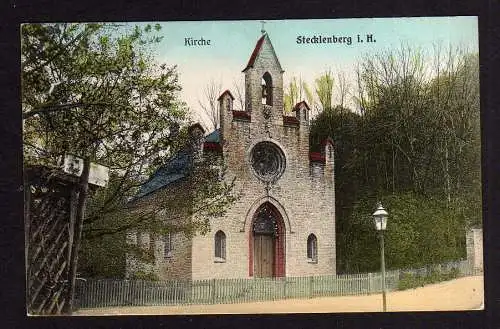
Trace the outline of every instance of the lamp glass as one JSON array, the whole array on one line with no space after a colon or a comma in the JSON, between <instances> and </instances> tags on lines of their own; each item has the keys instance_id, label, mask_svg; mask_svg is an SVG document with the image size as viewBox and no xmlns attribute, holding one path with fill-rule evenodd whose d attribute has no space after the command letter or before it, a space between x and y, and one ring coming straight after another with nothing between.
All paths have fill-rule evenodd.
<instances>
[{"instance_id":1,"label":"lamp glass","mask_svg":"<svg viewBox=\"0 0 500 329\"><path fill-rule=\"evenodd\" d=\"M388 213L387 212L382 206L379 202L379 204L377 209L372 215L374 219L376 230L381 231L379 230L384 230L386 229Z\"/></svg>"}]
</instances>

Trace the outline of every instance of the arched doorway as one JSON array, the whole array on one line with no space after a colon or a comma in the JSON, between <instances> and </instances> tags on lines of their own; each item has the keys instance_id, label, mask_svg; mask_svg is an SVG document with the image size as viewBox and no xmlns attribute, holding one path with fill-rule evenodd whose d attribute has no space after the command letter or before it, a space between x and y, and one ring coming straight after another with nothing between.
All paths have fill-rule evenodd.
<instances>
[{"instance_id":1,"label":"arched doorway","mask_svg":"<svg viewBox=\"0 0 500 329\"><path fill-rule=\"evenodd\" d=\"M249 272L250 276L261 277L280 277L285 276L285 229L283 219L279 211L269 202L265 202L255 212L249 234Z\"/></svg>"}]
</instances>

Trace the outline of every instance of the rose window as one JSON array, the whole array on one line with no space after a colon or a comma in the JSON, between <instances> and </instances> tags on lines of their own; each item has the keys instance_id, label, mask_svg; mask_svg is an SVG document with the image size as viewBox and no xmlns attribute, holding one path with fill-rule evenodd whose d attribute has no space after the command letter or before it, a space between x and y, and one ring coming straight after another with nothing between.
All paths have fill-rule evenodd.
<instances>
[{"instance_id":1,"label":"rose window","mask_svg":"<svg viewBox=\"0 0 500 329\"><path fill-rule=\"evenodd\" d=\"M280 178L285 169L286 163L285 157L283 151L274 143L265 141L267 142L261 142L254 146L251 152L251 165L258 178L266 182L273 182Z\"/></svg>"}]
</instances>

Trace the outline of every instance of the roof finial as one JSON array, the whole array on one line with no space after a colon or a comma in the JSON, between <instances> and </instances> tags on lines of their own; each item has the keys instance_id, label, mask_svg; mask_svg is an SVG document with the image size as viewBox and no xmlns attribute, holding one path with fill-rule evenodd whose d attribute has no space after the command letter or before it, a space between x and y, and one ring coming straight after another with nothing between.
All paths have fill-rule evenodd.
<instances>
[{"instance_id":1,"label":"roof finial","mask_svg":"<svg viewBox=\"0 0 500 329\"><path fill-rule=\"evenodd\" d=\"M267 23L265 21L261 21L262 26L261 29L261 33L263 34L267 33L266 32L264 28L264 24Z\"/></svg>"}]
</instances>

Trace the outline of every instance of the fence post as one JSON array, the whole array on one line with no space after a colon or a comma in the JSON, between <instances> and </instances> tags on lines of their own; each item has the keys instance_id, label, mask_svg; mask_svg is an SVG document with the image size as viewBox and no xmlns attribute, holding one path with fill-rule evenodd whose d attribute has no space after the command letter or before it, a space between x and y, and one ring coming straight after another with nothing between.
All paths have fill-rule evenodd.
<instances>
[{"instance_id":1,"label":"fence post","mask_svg":"<svg viewBox=\"0 0 500 329\"><path fill-rule=\"evenodd\" d=\"M216 291L216 279L212 279L211 286L212 289L210 290L212 291L211 302L213 304L215 304L216 293L215 289Z\"/></svg>"},{"instance_id":2,"label":"fence post","mask_svg":"<svg viewBox=\"0 0 500 329\"><path fill-rule=\"evenodd\" d=\"M283 277L283 298L286 299L287 297L286 287L287 283L286 277Z\"/></svg>"},{"instance_id":3,"label":"fence post","mask_svg":"<svg viewBox=\"0 0 500 329\"><path fill-rule=\"evenodd\" d=\"M313 296L313 276L310 276L309 279L309 298L312 298Z\"/></svg>"}]
</instances>

